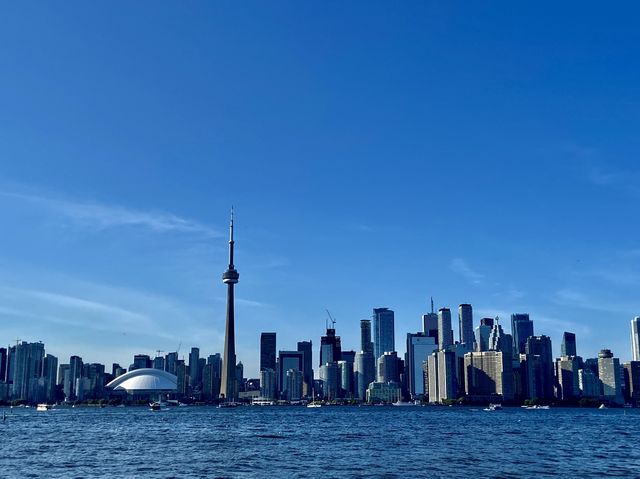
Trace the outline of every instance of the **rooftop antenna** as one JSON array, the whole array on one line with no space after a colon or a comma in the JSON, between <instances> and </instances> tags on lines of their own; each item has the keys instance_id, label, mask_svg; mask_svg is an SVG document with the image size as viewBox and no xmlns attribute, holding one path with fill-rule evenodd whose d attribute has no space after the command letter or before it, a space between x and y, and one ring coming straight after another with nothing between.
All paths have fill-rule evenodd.
<instances>
[{"instance_id":1,"label":"rooftop antenna","mask_svg":"<svg viewBox=\"0 0 640 479\"><path fill-rule=\"evenodd\" d=\"M434 303L432 295L431 297L431 312L433 315L434 311Z\"/></svg>"}]
</instances>

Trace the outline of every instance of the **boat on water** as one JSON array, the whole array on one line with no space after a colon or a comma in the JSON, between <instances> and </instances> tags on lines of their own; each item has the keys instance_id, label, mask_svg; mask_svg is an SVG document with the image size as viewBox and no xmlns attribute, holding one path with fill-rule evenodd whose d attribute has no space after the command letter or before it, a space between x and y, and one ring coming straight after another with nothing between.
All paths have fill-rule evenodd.
<instances>
[{"instance_id":1,"label":"boat on water","mask_svg":"<svg viewBox=\"0 0 640 479\"><path fill-rule=\"evenodd\" d=\"M502 410L503 408L501 404L488 404L490 405L486 408L484 408L484 411L493 411Z\"/></svg>"},{"instance_id":2,"label":"boat on water","mask_svg":"<svg viewBox=\"0 0 640 479\"><path fill-rule=\"evenodd\" d=\"M407 402L397 401L393 403L392 402L392 406L403 407L413 407L418 406L421 404L417 401L411 402Z\"/></svg>"},{"instance_id":3,"label":"boat on water","mask_svg":"<svg viewBox=\"0 0 640 479\"><path fill-rule=\"evenodd\" d=\"M319 408L322 406L321 403L313 401L306 405L307 408Z\"/></svg>"},{"instance_id":4,"label":"boat on water","mask_svg":"<svg viewBox=\"0 0 640 479\"><path fill-rule=\"evenodd\" d=\"M153 411L159 411L167 408L168 406L165 402L159 401L154 401L149 404L150 409Z\"/></svg>"},{"instance_id":5,"label":"boat on water","mask_svg":"<svg viewBox=\"0 0 640 479\"><path fill-rule=\"evenodd\" d=\"M550 406L546 405L523 405L521 407L527 410L546 410L550 409Z\"/></svg>"},{"instance_id":6,"label":"boat on water","mask_svg":"<svg viewBox=\"0 0 640 479\"><path fill-rule=\"evenodd\" d=\"M269 399L265 399L257 398L253 400L251 404L253 405L260 406L271 406L275 405L275 401Z\"/></svg>"},{"instance_id":7,"label":"boat on water","mask_svg":"<svg viewBox=\"0 0 640 479\"><path fill-rule=\"evenodd\" d=\"M48 404L44 403L40 403L42 404L38 404L36 408L37 411L47 411L53 408L53 405Z\"/></svg>"},{"instance_id":8,"label":"boat on water","mask_svg":"<svg viewBox=\"0 0 640 479\"><path fill-rule=\"evenodd\" d=\"M238 407L239 404L235 402L225 402L218 404L217 408L233 408Z\"/></svg>"},{"instance_id":9,"label":"boat on water","mask_svg":"<svg viewBox=\"0 0 640 479\"><path fill-rule=\"evenodd\" d=\"M608 409L608 408L605 404L601 404L598 409Z\"/></svg>"}]
</instances>

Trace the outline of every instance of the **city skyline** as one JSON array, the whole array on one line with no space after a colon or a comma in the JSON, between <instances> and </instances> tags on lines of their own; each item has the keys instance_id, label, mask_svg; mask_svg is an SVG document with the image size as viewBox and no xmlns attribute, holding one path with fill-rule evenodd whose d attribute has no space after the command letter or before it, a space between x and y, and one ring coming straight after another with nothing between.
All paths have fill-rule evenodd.
<instances>
[{"instance_id":1,"label":"city skyline","mask_svg":"<svg viewBox=\"0 0 640 479\"><path fill-rule=\"evenodd\" d=\"M205 355L224 351L226 290L219 280L220 265L226 264L226 212L232 203L242 219L239 229L243 280L236 293L236 355L255 376L259 367L257 331L278 331L278 349L295 350L298 341L321 338L325 331L325 308L335 316L337 332L349 349L359 344L359 319L371 319L371 309L387 307L395 311L396 348L404 352L404 331L419 331L431 296L455 318L458 304L472 304L477 318L528 313L539 331L551 336L556 357L563 331L575 331L582 354L594 358L606 346L624 361L630 359L628 321L640 313L640 227L632 219L639 202L637 78L640 68L634 12L559 5L446 6L432 3L268 6L259 4L199 4L191 9L140 2L129 7L126 17L101 5L6 6L2 63L11 74L0 76L0 225L0 338L46 342L58 358L74 353L94 362L127 362L134 354L198 346Z\"/></svg>"}]
</instances>

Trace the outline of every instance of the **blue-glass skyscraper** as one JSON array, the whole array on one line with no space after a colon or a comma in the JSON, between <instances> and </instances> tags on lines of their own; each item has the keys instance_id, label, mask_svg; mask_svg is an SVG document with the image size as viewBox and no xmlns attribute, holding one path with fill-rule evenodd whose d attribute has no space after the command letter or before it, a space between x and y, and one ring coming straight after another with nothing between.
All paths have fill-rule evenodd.
<instances>
[{"instance_id":1,"label":"blue-glass skyscraper","mask_svg":"<svg viewBox=\"0 0 640 479\"><path fill-rule=\"evenodd\" d=\"M512 314L511 319L512 333L514 349L514 359L520 354L525 354L525 346L528 338L534 336L533 322L529 319L529 314Z\"/></svg>"},{"instance_id":2,"label":"blue-glass skyscraper","mask_svg":"<svg viewBox=\"0 0 640 479\"><path fill-rule=\"evenodd\" d=\"M374 355L376 360L386 352L390 352L395 351L394 320L394 311L390 310L387 308L375 308L373 311L374 349Z\"/></svg>"}]
</instances>

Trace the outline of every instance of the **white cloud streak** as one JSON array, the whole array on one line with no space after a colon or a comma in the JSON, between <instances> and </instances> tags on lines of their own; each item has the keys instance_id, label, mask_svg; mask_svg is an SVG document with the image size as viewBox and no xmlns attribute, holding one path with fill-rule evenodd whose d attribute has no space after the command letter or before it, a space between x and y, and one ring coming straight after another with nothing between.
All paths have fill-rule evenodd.
<instances>
[{"instance_id":1,"label":"white cloud streak","mask_svg":"<svg viewBox=\"0 0 640 479\"><path fill-rule=\"evenodd\" d=\"M37 195L4 191L0 191L0 195L11 198L18 199L59 215L77 224L100 230L117 227L142 227L158 233L174 232L201 235L207 237L221 237L221 233L201 223L169 213L160 211L142 211L115 205L100 204L95 202L86 202L74 201Z\"/></svg>"},{"instance_id":2,"label":"white cloud streak","mask_svg":"<svg viewBox=\"0 0 640 479\"><path fill-rule=\"evenodd\" d=\"M450 266L452 271L466 278L470 283L475 284L480 284L485 277L484 275L472 269L463 258L454 258L451 262Z\"/></svg>"}]
</instances>

